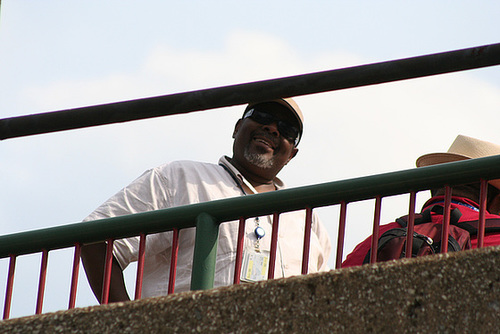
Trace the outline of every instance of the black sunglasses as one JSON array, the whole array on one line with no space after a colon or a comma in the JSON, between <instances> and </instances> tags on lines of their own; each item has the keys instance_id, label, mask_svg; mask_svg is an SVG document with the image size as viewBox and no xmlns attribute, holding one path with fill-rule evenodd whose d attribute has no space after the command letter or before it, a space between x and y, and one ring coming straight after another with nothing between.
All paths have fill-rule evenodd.
<instances>
[{"instance_id":1,"label":"black sunglasses","mask_svg":"<svg viewBox=\"0 0 500 334\"><path fill-rule=\"evenodd\" d=\"M286 121L281 120L270 114L262 111L259 111L253 108L244 113L242 119L250 118L260 124L267 125L274 123L276 124L281 135L296 146L300 139L300 130Z\"/></svg>"}]
</instances>

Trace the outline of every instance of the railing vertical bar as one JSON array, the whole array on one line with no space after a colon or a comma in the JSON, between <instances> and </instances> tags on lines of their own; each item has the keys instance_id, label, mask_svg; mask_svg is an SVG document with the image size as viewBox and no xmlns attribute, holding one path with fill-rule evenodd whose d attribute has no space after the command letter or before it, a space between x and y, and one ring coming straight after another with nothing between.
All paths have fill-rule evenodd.
<instances>
[{"instance_id":1,"label":"railing vertical bar","mask_svg":"<svg viewBox=\"0 0 500 334\"><path fill-rule=\"evenodd\" d=\"M110 287L112 268L113 254L113 244L114 240L112 239L108 239L107 241L106 252L106 257L105 262L104 273L102 293L101 300L101 304L108 304L109 298Z\"/></svg>"},{"instance_id":2,"label":"railing vertical bar","mask_svg":"<svg viewBox=\"0 0 500 334\"><path fill-rule=\"evenodd\" d=\"M140 233L139 249L138 254L138 261L136 279L135 295L134 298L136 300L141 299L142 289L144 270L145 250L146 242L146 234L144 233Z\"/></svg>"},{"instance_id":3,"label":"railing vertical bar","mask_svg":"<svg viewBox=\"0 0 500 334\"><path fill-rule=\"evenodd\" d=\"M313 212L311 207L306 207L306 213L305 226L304 237L303 254L302 265L302 269L301 273L304 275L308 273L309 254L310 252L310 242L312 223L312 214Z\"/></svg>"},{"instance_id":4,"label":"railing vertical bar","mask_svg":"<svg viewBox=\"0 0 500 334\"><path fill-rule=\"evenodd\" d=\"M380 218L381 208L381 199L382 199L380 195L377 195L376 197L374 213L373 229L371 247L370 263L375 263L377 258L378 241L379 237Z\"/></svg>"},{"instance_id":5,"label":"railing vertical bar","mask_svg":"<svg viewBox=\"0 0 500 334\"><path fill-rule=\"evenodd\" d=\"M246 224L246 220L244 217L240 217L239 222L237 242L237 249L235 263L234 278L233 283L236 284L240 284L240 280L242 263L243 252L244 240L245 228Z\"/></svg>"},{"instance_id":6,"label":"railing vertical bar","mask_svg":"<svg viewBox=\"0 0 500 334\"><path fill-rule=\"evenodd\" d=\"M445 186L445 194L444 209L442 229L441 242L441 253L446 253L448 252L448 248L450 217L451 202L452 194L452 189L449 185Z\"/></svg>"},{"instance_id":7,"label":"railing vertical bar","mask_svg":"<svg viewBox=\"0 0 500 334\"><path fill-rule=\"evenodd\" d=\"M81 243L75 243L74 252L73 266L72 271L72 277L71 282L70 293L69 304L68 309L72 309L75 307L76 299L77 288L79 272L81 253Z\"/></svg>"},{"instance_id":8,"label":"railing vertical bar","mask_svg":"<svg viewBox=\"0 0 500 334\"><path fill-rule=\"evenodd\" d=\"M177 229L172 229L172 234L173 232L172 239L171 264L170 265L169 277L168 294L170 294L174 293L175 288L176 274L177 262L178 258L179 242L179 230Z\"/></svg>"},{"instance_id":9,"label":"railing vertical bar","mask_svg":"<svg viewBox=\"0 0 500 334\"><path fill-rule=\"evenodd\" d=\"M195 245L194 250L191 283L191 290L204 290L213 288L215 279L215 268L217 252L219 225L215 218L206 213L201 213L196 220L196 228Z\"/></svg>"},{"instance_id":10,"label":"railing vertical bar","mask_svg":"<svg viewBox=\"0 0 500 334\"><path fill-rule=\"evenodd\" d=\"M477 248L481 248L484 246L485 226L485 216L487 209L487 193L488 185L486 180L485 179L481 179L480 188L480 201L479 206L480 204L479 218L478 235L477 244Z\"/></svg>"},{"instance_id":11,"label":"railing vertical bar","mask_svg":"<svg viewBox=\"0 0 500 334\"><path fill-rule=\"evenodd\" d=\"M412 256L413 241L414 225L415 220L416 192L412 191L414 192L410 192L409 209L408 222L407 229L406 250L406 258L411 258Z\"/></svg>"},{"instance_id":12,"label":"railing vertical bar","mask_svg":"<svg viewBox=\"0 0 500 334\"><path fill-rule=\"evenodd\" d=\"M275 271L275 267L277 251L278 230L279 224L279 213L275 212L273 215L272 229L271 240L270 255L269 264L268 275L268 279L273 279L274 277Z\"/></svg>"},{"instance_id":13,"label":"railing vertical bar","mask_svg":"<svg viewBox=\"0 0 500 334\"><path fill-rule=\"evenodd\" d=\"M36 307L36 314L41 314L42 312L45 288L46 278L48 259L48 250L43 248L42 252L42 256L40 272L38 291Z\"/></svg>"},{"instance_id":14,"label":"railing vertical bar","mask_svg":"<svg viewBox=\"0 0 500 334\"><path fill-rule=\"evenodd\" d=\"M3 318L4 319L8 319L10 315L11 303L12 299L13 287L15 268L17 255L10 255L9 267L8 274L6 290L4 307Z\"/></svg>"},{"instance_id":15,"label":"railing vertical bar","mask_svg":"<svg viewBox=\"0 0 500 334\"><path fill-rule=\"evenodd\" d=\"M337 269L341 268L342 261L345 236L346 218L347 203L345 201L341 201L340 213L339 222L338 239L337 244L336 263L335 268Z\"/></svg>"}]
</instances>

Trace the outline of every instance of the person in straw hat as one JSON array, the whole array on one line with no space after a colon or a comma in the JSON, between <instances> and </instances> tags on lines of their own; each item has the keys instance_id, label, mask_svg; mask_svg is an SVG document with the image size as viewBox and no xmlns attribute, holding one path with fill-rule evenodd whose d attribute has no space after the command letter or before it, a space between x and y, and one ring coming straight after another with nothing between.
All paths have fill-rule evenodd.
<instances>
[{"instance_id":1,"label":"person in straw hat","mask_svg":"<svg viewBox=\"0 0 500 334\"><path fill-rule=\"evenodd\" d=\"M484 157L496 155L500 154L500 145L462 135L458 135L447 152L426 154L418 158L416 162L416 167L422 167L451 162ZM461 215L457 223L477 221L479 216L480 183L469 184L456 186L452 187L452 197L451 210L458 209ZM500 219L500 179L489 181L487 193L487 206L486 219ZM342 267L346 267L362 265L371 247L371 236L356 246L354 250L348 255L342 265ZM444 206L444 202L445 188L431 189L431 198L423 205L422 212L436 205L440 206ZM500 245L500 232L494 232L485 234L484 246ZM388 230L395 228L402 228L398 222L393 222L388 224L380 226L379 235L381 235ZM441 224L443 220L443 214L431 214L432 222ZM471 235L471 244L472 248L477 248L477 235Z\"/></svg>"},{"instance_id":2,"label":"person in straw hat","mask_svg":"<svg viewBox=\"0 0 500 334\"><path fill-rule=\"evenodd\" d=\"M246 107L241 118L237 121L232 133L233 143L232 157L223 156L217 164L192 161L174 161L149 170L99 207L84 220L88 221L221 199L274 191L282 189L284 185L277 175L284 166L296 156L303 129L303 115L293 99L281 99L251 103ZM147 235L142 294L143 298L168 294L170 288L169 281L172 245L172 231ZM271 241L272 219L268 215L248 219L244 239L243 259L252 259L243 263L241 280L251 282L267 278L267 266ZM305 214L304 210L281 214L275 272L276 278L301 274L302 249L296 245L303 243ZM233 284L238 232L238 221L220 224L214 283L215 287ZM109 302L124 301L129 299L124 283L122 270L138 259L139 237L115 240L113 247L113 263ZM179 245L175 281L175 292L190 290L195 234L194 229L184 229L179 232ZM97 299L101 302L103 269L106 247L105 242L82 247L82 258L87 277ZM328 270L327 262L330 252L330 240L325 227L314 214L312 227L309 272ZM208 145L200 138L199 145Z\"/></svg>"}]
</instances>

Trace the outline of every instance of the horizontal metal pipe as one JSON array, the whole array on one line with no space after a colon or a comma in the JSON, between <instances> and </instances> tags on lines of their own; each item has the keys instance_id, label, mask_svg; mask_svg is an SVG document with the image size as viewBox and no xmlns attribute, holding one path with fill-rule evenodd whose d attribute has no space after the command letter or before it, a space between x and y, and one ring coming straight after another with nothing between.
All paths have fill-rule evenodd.
<instances>
[{"instance_id":1,"label":"horizontal metal pipe","mask_svg":"<svg viewBox=\"0 0 500 334\"><path fill-rule=\"evenodd\" d=\"M77 243L89 243L138 235L142 232L147 234L170 230L174 228L186 228L196 226L196 217L203 213L207 213L219 222L237 220L241 217L249 217L266 215L276 212L283 212L338 204L342 201L351 202L373 198L379 195L384 197L399 194L441 187L445 185L454 185L475 182L481 179L500 179L500 156L475 159L357 178L289 189L241 197L225 199L111 218L88 222L78 223L0 236L0 259L14 254L19 255L38 252L45 248L49 250L70 247Z\"/></svg>"},{"instance_id":2,"label":"horizontal metal pipe","mask_svg":"<svg viewBox=\"0 0 500 334\"><path fill-rule=\"evenodd\" d=\"M16 117L0 119L0 140L31 135L130 121L244 104L250 101L259 101L284 97L290 97L363 86L458 71L496 65L500 65L500 43L453 51L334 70L320 72L202 90L133 100Z\"/></svg>"}]
</instances>

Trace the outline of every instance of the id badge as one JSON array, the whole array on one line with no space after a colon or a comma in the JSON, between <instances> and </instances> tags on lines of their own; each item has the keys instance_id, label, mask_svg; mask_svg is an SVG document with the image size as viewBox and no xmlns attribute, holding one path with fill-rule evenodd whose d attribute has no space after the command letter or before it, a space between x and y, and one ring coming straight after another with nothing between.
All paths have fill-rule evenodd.
<instances>
[{"instance_id":1,"label":"id badge","mask_svg":"<svg viewBox=\"0 0 500 334\"><path fill-rule=\"evenodd\" d=\"M253 250L244 250L243 255L242 267L240 280L246 282L255 282L265 280L267 279L268 268L269 264L269 251L263 251L257 252Z\"/></svg>"}]
</instances>

